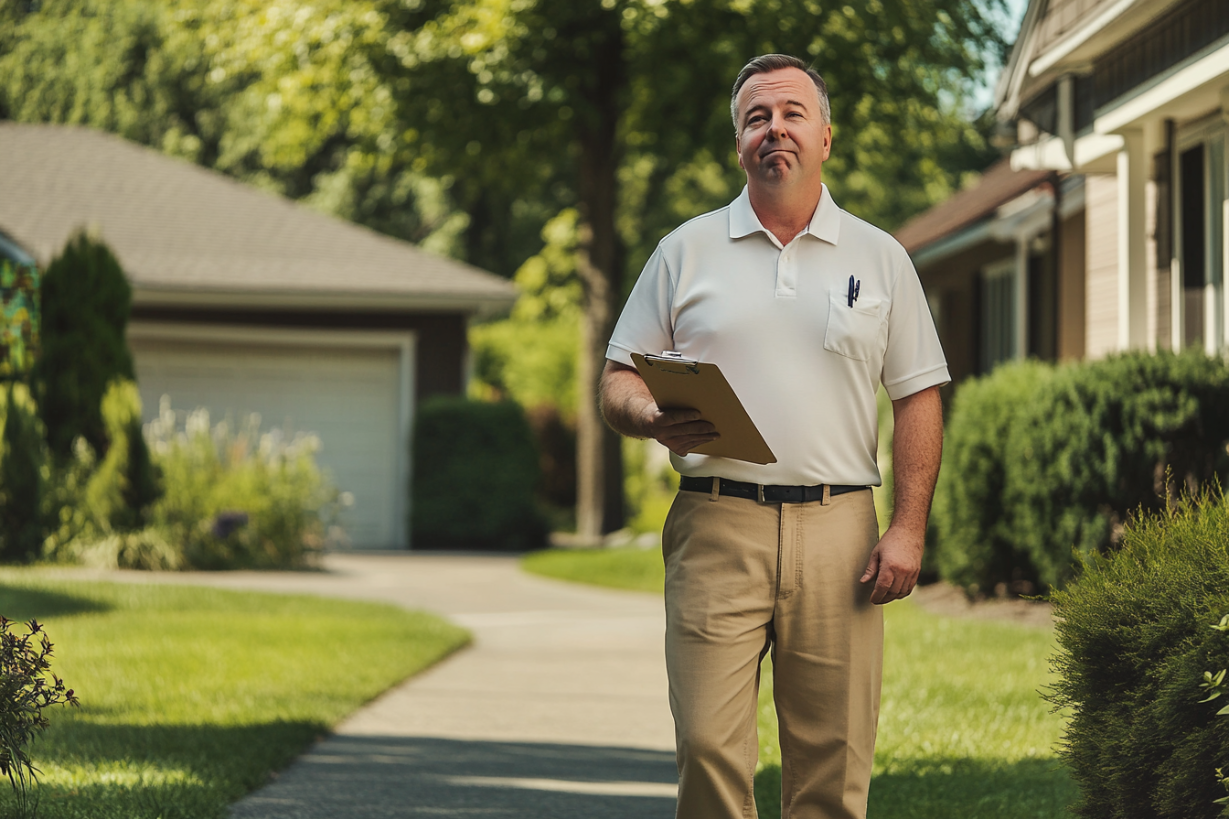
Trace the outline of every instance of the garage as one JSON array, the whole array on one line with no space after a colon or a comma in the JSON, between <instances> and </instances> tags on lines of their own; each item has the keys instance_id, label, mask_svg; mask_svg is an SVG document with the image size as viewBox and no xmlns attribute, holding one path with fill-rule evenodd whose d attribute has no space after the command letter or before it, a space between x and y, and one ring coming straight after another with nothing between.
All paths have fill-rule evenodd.
<instances>
[{"instance_id":1,"label":"garage","mask_svg":"<svg viewBox=\"0 0 1229 819\"><path fill-rule=\"evenodd\" d=\"M412 404L407 381L412 384L410 337L383 341L359 334L294 334L274 331L243 333L230 327L219 339L198 330L196 340L185 339L182 332L135 325L129 331L146 422L157 416L162 395L170 396L171 406L180 413L206 407L214 424L224 419L233 426L258 413L262 433L278 427L288 434L313 433L322 441L317 461L335 485L354 499L352 505L342 510L340 523L353 549L405 548L409 411Z\"/></svg>"}]
</instances>

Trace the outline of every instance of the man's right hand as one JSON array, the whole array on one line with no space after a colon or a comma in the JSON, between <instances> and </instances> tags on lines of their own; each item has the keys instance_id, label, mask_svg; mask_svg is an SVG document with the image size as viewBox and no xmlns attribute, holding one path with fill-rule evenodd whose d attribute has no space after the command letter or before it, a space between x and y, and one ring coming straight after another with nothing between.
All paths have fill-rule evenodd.
<instances>
[{"instance_id":1,"label":"man's right hand","mask_svg":"<svg viewBox=\"0 0 1229 819\"><path fill-rule=\"evenodd\" d=\"M702 419L699 411L692 409L677 409L660 411L655 403L650 402L644 409L644 422L649 435L680 456L685 456L697 447L714 440L720 437L713 424Z\"/></svg>"},{"instance_id":2,"label":"man's right hand","mask_svg":"<svg viewBox=\"0 0 1229 819\"><path fill-rule=\"evenodd\" d=\"M718 438L719 434L710 422L701 420L699 411L692 409L660 410L638 372L633 368L615 361L608 361L602 375L600 388L602 413L611 427L622 434L639 438L653 438L678 455L685 456L697 447Z\"/></svg>"}]
</instances>

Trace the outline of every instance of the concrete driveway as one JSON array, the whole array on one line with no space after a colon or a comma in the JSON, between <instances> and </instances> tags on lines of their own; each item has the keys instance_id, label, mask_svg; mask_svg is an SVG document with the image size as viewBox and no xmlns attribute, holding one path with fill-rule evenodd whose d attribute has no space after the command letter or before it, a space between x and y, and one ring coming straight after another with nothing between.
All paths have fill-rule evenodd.
<instances>
[{"instance_id":1,"label":"concrete driveway","mask_svg":"<svg viewBox=\"0 0 1229 819\"><path fill-rule=\"evenodd\" d=\"M380 601L441 614L474 632L473 645L387 693L351 716L271 783L233 806L232 819L371 819L387 817L489 817L501 819L659 819L673 818L677 780L662 645L665 618L659 597L551 581L523 574L512 557L403 554L330 554L323 573L118 573L129 582L179 583Z\"/></svg>"}]
</instances>

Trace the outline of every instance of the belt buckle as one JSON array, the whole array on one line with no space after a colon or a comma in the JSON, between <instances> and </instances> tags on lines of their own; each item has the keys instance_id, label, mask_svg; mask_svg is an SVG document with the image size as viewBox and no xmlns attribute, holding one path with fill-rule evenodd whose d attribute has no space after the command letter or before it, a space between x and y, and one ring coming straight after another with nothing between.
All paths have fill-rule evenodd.
<instances>
[{"instance_id":1,"label":"belt buckle","mask_svg":"<svg viewBox=\"0 0 1229 819\"><path fill-rule=\"evenodd\" d=\"M757 499L759 503L766 503L765 499L764 486L761 484L757 484Z\"/></svg>"}]
</instances>

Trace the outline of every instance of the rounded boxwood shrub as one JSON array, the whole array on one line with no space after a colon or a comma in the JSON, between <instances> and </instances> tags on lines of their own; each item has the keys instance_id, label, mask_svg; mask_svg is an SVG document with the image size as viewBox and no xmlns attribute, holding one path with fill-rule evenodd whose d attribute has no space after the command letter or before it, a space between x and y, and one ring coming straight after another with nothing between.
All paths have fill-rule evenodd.
<instances>
[{"instance_id":1,"label":"rounded boxwood shrub","mask_svg":"<svg viewBox=\"0 0 1229 819\"><path fill-rule=\"evenodd\" d=\"M1073 813L1085 819L1214 819L1223 809L1214 801L1226 795L1216 769L1229 769L1229 718L1216 714L1227 703L1224 697L1205 702L1204 673L1229 668L1229 632L1214 628L1229 611L1229 504L1218 491L1189 504L1129 521L1116 553L1086 558L1080 578L1054 596L1059 652L1053 663L1060 677L1049 699L1072 712L1061 751L1082 791Z\"/></svg>"},{"instance_id":2,"label":"rounded boxwood shrub","mask_svg":"<svg viewBox=\"0 0 1229 819\"><path fill-rule=\"evenodd\" d=\"M1229 476L1229 368L1223 360L1192 351L1180 355L1129 353L1093 362L1057 366L1029 363L1003 366L987 377L966 383L957 392L948 426L944 466L935 501L936 559L942 577L973 591L986 591L996 584L1059 587L1075 573L1075 554L1087 555L1115 546L1128 516L1136 510L1156 511L1179 495Z\"/></svg>"},{"instance_id":3,"label":"rounded boxwood shrub","mask_svg":"<svg viewBox=\"0 0 1229 819\"><path fill-rule=\"evenodd\" d=\"M1017 546L1004 503L1004 493L1008 478L1007 440L1022 410L1035 395L1041 383L1053 376L1053 368L1032 360L1002 365L990 375L965 381L956 393L950 409L941 470L935 494L932 516L933 544L933 564L941 577L968 590L990 590L997 582L1037 582L1036 572L1029 558Z\"/></svg>"},{"instance_id":4,"label":"rounded boxwood shrub","mask_svg":"<svg viewBox=\"0 0 1229 819\"><path fill-rule=\"evenodd\" d=\"M417 549L527 550L545 545L547 530L536 504L536 489L539 477L539 460L531 431L521 407L513 402L486 403L457 397L436 397L423 402L418 408L413 439L413 487L411 509L412 545Z\"/></svg>"}]
</instances>

